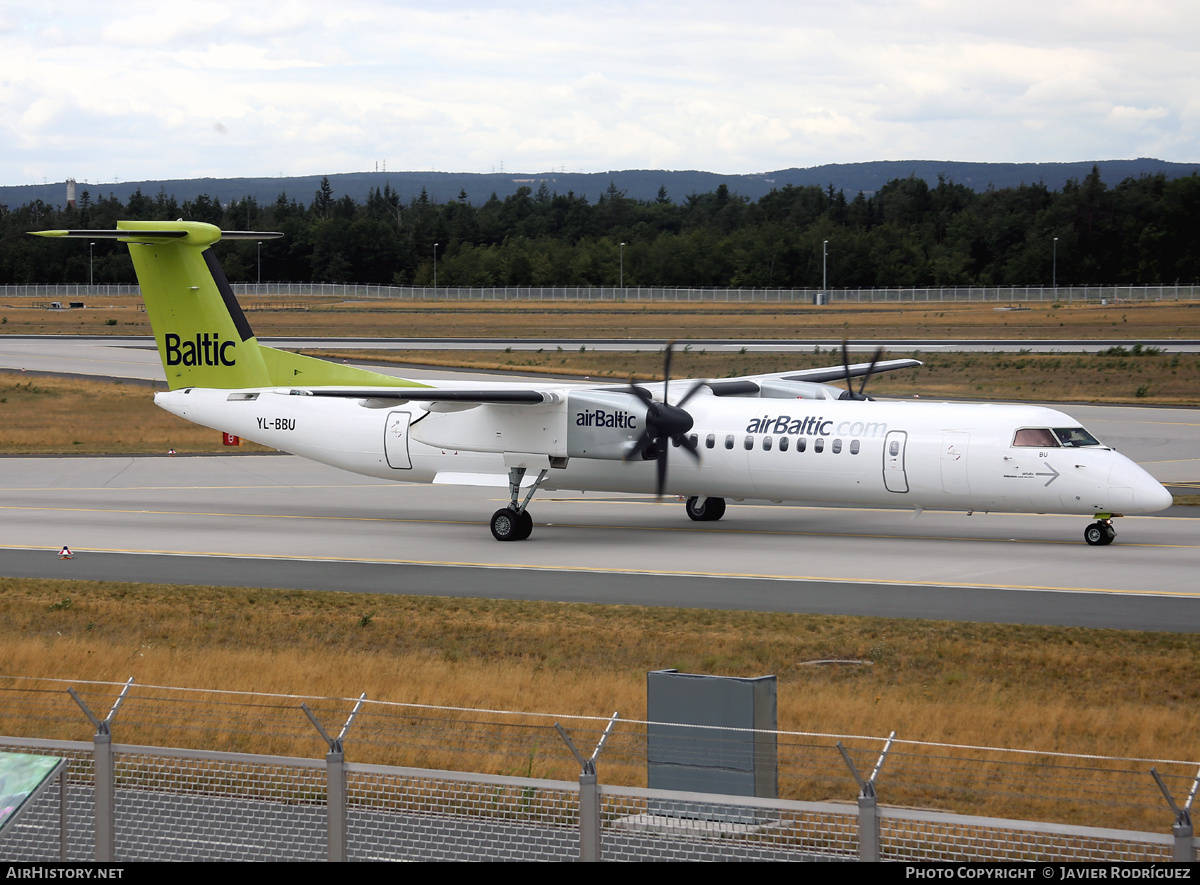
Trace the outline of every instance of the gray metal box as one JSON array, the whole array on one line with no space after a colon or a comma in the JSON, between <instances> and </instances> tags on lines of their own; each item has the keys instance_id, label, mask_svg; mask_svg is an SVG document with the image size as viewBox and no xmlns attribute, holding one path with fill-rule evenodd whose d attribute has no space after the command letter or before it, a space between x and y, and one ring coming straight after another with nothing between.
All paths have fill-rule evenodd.
<instances>
[{"instance_id":1,"label":"gray metal box","mask_svg":"<svg viewBox=\"0 0 1200 885\"><path fill-rule=\"evenodd\" d=\"M672 669L647 673L648 781L649 788L772 798L778 798L776 676L742 678L684 674Z\"/></svg>"}]
</instances>

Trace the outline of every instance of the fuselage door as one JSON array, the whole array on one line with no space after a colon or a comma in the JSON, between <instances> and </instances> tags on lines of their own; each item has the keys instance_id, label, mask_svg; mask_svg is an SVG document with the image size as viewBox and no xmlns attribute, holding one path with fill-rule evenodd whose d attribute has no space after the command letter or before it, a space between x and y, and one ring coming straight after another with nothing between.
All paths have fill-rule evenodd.
<instances>
[{"instance_id":1,"label":"fuselage door","mask_svg":"<svg viewBox=\"0 0 1200 885\"><path fill-rule=\"evenodd\" d=\"M943 490L951 494L968 494L970 490L968 481L967 460L970 433L953 430L944 434L941 450L940 467Z\"/></svg>"},{"instance_id":2,"label":"fuselage door","mask_svg":"<svg viewBox=\"0 0 1200 885\"><path fill-rule=\"evenodd\" d=\"M884 442L883 467L883 476L886 489L891 492L902 493L908 492L909 488L905 470L905 450L907 433L903 431L889 431Z\"/></svg>"},{"instance_id":3,"label":"fuselage door","mask_svg":"<svg viewBox=\"0 0 1200 885\"><path fill-rule=\"evenodd\" d=\"M388 466L394 469L412 469L408 444L411 413L407 411L393 411L388 413L385 424L384 452Z\"/></svg>"}]
</instances>

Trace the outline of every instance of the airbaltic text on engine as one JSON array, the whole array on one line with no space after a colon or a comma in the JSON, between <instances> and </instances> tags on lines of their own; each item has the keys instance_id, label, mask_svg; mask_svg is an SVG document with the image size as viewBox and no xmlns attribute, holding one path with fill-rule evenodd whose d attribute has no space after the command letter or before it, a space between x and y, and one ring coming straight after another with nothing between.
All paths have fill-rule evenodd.
<instances>
[{"instance_id":1,"label":"airbaltic text on engine","mask_svg":"<svg viewBox=\"0 0 1200 885\"><path fill-rule=\"evenodd\" d=\"M747 433L802 435L817 435L828 436L832 434L832 420L812 416L793 418L789 415L767 416L751 420L746 429ZM883 422L844 421L837 425L836 433L841 436L864 437L882 437L887 435L887 424Z\"/></svg>"},{"instance_id":2,"label":"airbaltic text on engine","mask_svg":"<svg viewBox=\"0 0 1200 885\"><path fill-rule=\"evenodd\" d=\"M220 342L218 333L197 333L194 341L182 341L179 335L172 333L165 333L164 342L166 364L170 366L180 365L189 366L234 366L237 360L228 356L228 350L237 346L233 341Z\"/></svg>"},{"instance_id":3,"label":"airbaltic text on engine","mask_svg":"<svg viewBox=\"0 0 1200 885\"><path fill-rule=\"evenodd\" d=\"M582 411L576 413L576 426L587 427L597 427L631 429L637 429L637 416L621 412L611 412L598 408L593 410Z\"/></svg>"}]
</instances>

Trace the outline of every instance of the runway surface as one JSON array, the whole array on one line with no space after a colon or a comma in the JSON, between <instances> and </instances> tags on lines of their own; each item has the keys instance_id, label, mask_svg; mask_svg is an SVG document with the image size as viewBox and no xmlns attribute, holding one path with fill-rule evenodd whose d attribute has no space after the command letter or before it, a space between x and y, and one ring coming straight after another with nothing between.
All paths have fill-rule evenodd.
<instances>
[{"instance_id":1,"label":"runway surface","mask_svg":"<svg viewBox=\"0 0 1200 885\"><path fill-rule=\"evenodd\" d=\"M409 485L359 477L288 456L229 456L171 458L0 458L0 575L277 587L900 616L1200 631L1200 594L1193 578L1200 559L1200 524L1185 507L1170 515L1121 518L1114 546L1090 549L1080 538L1088 520L1080 517L926 513L914 519L909 511L735 504L720 524L691 523L680 504L630 496L541 493L530 508L537 525L529 542L500 545L491 539L486 519L503 504L497 490ZM1103 439L1172 485L1200 484L1200 410L1058 405ZM0 366L130 379L162 379L161 363L143 339L0 339ZM382 370L420 379L447 373L396 368ZM77 552L74 560L56 559L63 543Z\"/></svg>"},{"instance_id":2,"label":"runway surface","mask_svg":"<svg viewBox=\"0 0 1200 885\"><path fill-rule=\"evenodd\" d=\"M1200 631L1200 593L1193 576L1200 551L1199 521L1187 516L1126 517L1111 548L1090 548L1080 538L1087 520L1079 517L912 513L901 510L734 505L721 523L699 524L686 519L681 504L631 496L549 493L534 500L535 534L527 543L501 544L492 541L485 520L502 502L495 490L401 484L358 477L288 456L214 456L182 458L0 458L1 573L9 575L338 590L919 617ZM76 558L62 562L56 552L66 543Z\"/></svg>"}]
</instances>

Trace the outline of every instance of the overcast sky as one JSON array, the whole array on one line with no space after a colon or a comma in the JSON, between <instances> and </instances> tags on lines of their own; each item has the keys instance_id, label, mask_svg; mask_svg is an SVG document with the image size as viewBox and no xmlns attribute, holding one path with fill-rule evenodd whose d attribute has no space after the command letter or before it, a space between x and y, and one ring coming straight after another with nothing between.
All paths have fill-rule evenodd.
<instances>
[{"instance_id":1,"label":"overcast sky","mask_svg":"<svg viewBox=\"0 0 1200 885\"><path fill-rule=\"evenodd\" d=\"M1196 0L869 0L761 2L476 2L453 0L424 4L365 0L198 2L0 2L0 184L181 178L312 174L387 169L486 172L600 171L633 168L698 169L722 173L747 173L836 162L913 159L1009 162L1095 160L1146 156L1185 162L1200 160L1200 6Z\"/></svg>"}]
</instances>

